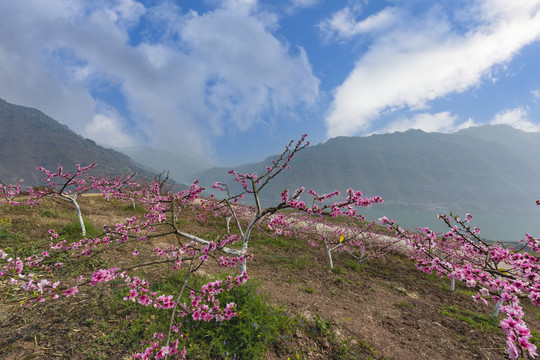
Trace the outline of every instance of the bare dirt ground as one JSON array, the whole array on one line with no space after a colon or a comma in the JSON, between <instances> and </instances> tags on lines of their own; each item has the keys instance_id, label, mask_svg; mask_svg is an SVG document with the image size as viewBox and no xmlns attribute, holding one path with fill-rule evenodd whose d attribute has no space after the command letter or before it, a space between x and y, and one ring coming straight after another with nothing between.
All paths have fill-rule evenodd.
<instances>
[{"instance_id":1,"label":"bare dirt ground","mask_svg":"<svg viewBox=\"0 0 540 360\"><path fill-rule=\"evenodd\" d=\"M384 260L376 260L358 266L346 253L335 256L335 271L329 270L326 256L321 250L307 245L302 239L281 245L260 239L253 240L251 249L256 257L248 265L248 270L274 304L284 305L296 314L315 321L327 321L331 331L318 337L309 336L300 328L286 346L270 350L266 356L268 360L293 358L291 354L300 354L302 359L507 359L504 335L496 323L488 323L492 308L477 304L472 299L473 291L458 283L455 294L448 290L449 281L418 272L411 261L402 255L393 255ZM84 344L102 335L93 324L98 321L112 323L121 321L114 317L100 318L100 307L106 306L107 296L112 291L106 287L98 287L72 298L24 308L20 303L4 302L8 295L0 277L0 359L74 359L97 358L82 351ZM0 213L0 218L7 217L12 219L12 230L23 232L30 238L44 239L49 225L67 223L74 218L47 218L45 210L61 214L69 211L69 206L61 203L49 203L36 211L13 211ZM98 197L82 199L82 211L97 227L122 221L133 214L121 210L123 205L112 206ZM200 234L213 234L215 230L197 223L192 212L186 210L185 231ZM531 329L540 331L540 310L527 304L525 319ZM104 359L122 359L126 357L121 343L111 343L109 348L101 349ZM113 252L108 255L110 263L123 261L125 253ZM345 346L348 350L346 354L342 351ZM4 245L0 237L0 249Z\"/></svg>"}]
</instances>

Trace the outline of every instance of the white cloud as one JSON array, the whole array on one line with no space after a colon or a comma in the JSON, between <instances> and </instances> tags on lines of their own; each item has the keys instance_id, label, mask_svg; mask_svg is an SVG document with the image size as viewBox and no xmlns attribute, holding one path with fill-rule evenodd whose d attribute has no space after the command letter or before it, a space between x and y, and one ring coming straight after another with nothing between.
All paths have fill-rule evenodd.
<instances>
[{"instance_id":1,"label":"white cloud","mask_svg":"<svg viewBox=\"0 0 540 360\"><path fill-rule=\"evenodd\" d=\"M336 12L329 18L321 22L318 26L321 31L326 38L336 37L348 39L358 35L380 30L387 28L393 24L398 20L398 15L396 9L389 7L360 21L357 20L361 13L361 8L357 6L355 7L346 7Z\"/></svg>"},{"instance_id":2,"label":"white cloud","mask_svg":"<svg viewBox=\"0 0 540 360\"><path fill-rule=\"evenodd\" d=\"M117 148L131 146L135 145L134 140L123 131L120 119L111 114L96 114L91 122L85 126L84 136L95 140L99 144L108 148Z\"/></svg>"},{"instance_id":3,"label":"white cloud","mask_svg":"<svg viewBox=\"0 0 540 360\"><path fill-rule=\"evenodd\" d=\"M134 0L101 1L91 2L81 0L63 1L20 0L0 2L0 96L11 102L38 108L78 132L86 134L102 144L111 144L116 139L121 142L128 142L135 138L147 138L149 144L177 152L191 153L195 156L209 155L214 137L246 130L258 122L271 122L284 117L294 108L306 108L314 103L318 96L319 80L314 76L305 51L300 48L292 48L272 35L268 27L275 21L270 14L258 14L256 0L233 0L222 2L215 10L200 14L192 11L186 13L172 2L164 1L151 9ZM104 91L118 91L130 114L129 129L119 116L103 113L100 95ZM142 19L152 30L138 29ZM133 32L139 32L139 38L129 38ZM104 131L114 135L103 137Z\"/></svg>"},{"instance_id":4,"label":"white cloud","mask_svg":"<svg viewBox=\"0 0 540 360\"><path fill-rule=\"evenodd\" d=\"M540 89L535 89L531 91L531 95L533 96L533 100L535 101L539 101L540 99Z\"/></svg>"},{"instance_id":5,"label":"white cloud","mask_svg":"<svg viewBox=\"0 0 540 360\"><path fill-rule=\"evenodd\" d=\"M527 110L522 107L516 107L518 108L504 110L496 114L494 118L490 122L490 124L495 125L500 125L502 124L509 125L517 129L527 132L540 132L540 125L536 124L529 120Z\"/></svg>"},{"instance_id":6,"label":"white cloud","mask_svg":"<svg viewBox=\"0 0 540 360\"><path fill-rule=\"evenodd\" d=\"M289 0L289 5L286 11L287 13L291 14L295 12L296 10L314 7L323 1L324 0Z\"/></svg>"},{"instance_id":7,"label":"white cloud","mask_svg":"<svg viewBox=\"0 0 540 360\"><path fill-rule=\"evenodd\" d=\"M383 130L380 132L388 132L405 131L409 129L417 129L429 132L452 133L459 130L473 126L475 126L474 121L470 119L463 123L457 125L457 116L453 115L447 112L434 113L436 114L424 113L417 114L413 118L396 121L391 123Z\"/></svg>"},{"instance_id":8,"label":"white cloud","mask_svg":"<svg viewBox=\"0 0 540 360\"><path fill-rule=\"evenodd\" d=\"M257 5L258 0L225 0L222 4L224 8L237 13L237 14L248 15L253 11L254 11Z\"/></svg>"},{"instance_id":9,"label":"white cloud","mask_svg":"<svg viewBox=\"0 0 540 360\"><path fill-rule=\"evenodd\" d=\"M540 1L516 2L512 0L482 1L461 11L474 19L473 25L463 34L458 33L438 10L414 16L410 15L395 23L393 27L376 34L369 49L356 63L354 68L343 83L334 90L334 99L326 118L327 136L347 135L367 131L382 111L391 111L404 108L419 109L425 108L429 101L451 93L462 92L481 83L493 70L494 66L508 63L521 48L540 39Z\"/></svg>"},{"instance_id":10,"label":"white cloud","mask_svg":"<svg viewBox=\"0 0 540 360\"><path fill-rule=\"evenodd\" d=\"M295 7L300 7L304 8L313 6L321 2L321 0L290 0L291 4Z\"/></svg>"}]
</instances>

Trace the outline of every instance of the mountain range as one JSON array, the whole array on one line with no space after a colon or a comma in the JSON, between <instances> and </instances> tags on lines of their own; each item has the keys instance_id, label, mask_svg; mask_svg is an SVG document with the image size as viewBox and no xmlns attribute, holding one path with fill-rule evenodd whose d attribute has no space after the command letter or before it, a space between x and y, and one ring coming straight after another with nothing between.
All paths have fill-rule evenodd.
<instances>
[{"instance_id":1,"label":"mountain range","mask_svg":"<svg viewBox=\"0 0 540 360\"><path fill-rule=\"evenodd\" d=\"M283 172L268 185L260 195L265 205L279 200L280 193L286 188L292 191L301 186L323 193L350 188L363 191L366 196L381 195L386 202L376 207L409 211L453 211L492 214L517 214L537 211L533 201L540 198L540 133L528 133L503 125L488 125L461 130L453 134L429 133L417 130L359 137L339 137L308 147L297 154L291 164L291 169ZM173 180L194 181L197 177L208 190L215 181L227 182L233 190L239 190L239 186L228 173L229 167L212 168L188 175L209 165L186 157L140 147L125 149L128 154L146 165L141 165L122 153L101 147L91 140L84 138L36 109L10 104L0 98L0 182L15 183L22 177L27 185L39 185L42 174L36 170L37 165L53 170L59 162L69 170L77 163L84 165L98 161L97 173L105 175L116 175L134 171L144 178L152 178L156 172L169 169ZM264 173L266 167L278 155L273 155L261 162L237 166L238 171Z\"/></svg>"},{"instance_id":2,"label":"mountain range","mask_svg":"<svg viewBox=\"0 0 540 360\"><path fill-rule=\"evenodd\" d=\"M320 144L306 148L297 154L291 163L291 169L277 176L260 195L265 204L278 201L280 192L287 187L291 191L303 186L323 193L350 188L361 191L367 196L380 195L385 201L381 208L388 208L418 211L461 211L485 213L517 213L534 209L534 200L540 198L540 133L526 133L504 125L487 125L466 129L453 134L429 133L418 130L362 137L337 137ZM218 179L240 190L228 173L229 168L213 168L197 175L203 185L209 185ZM261 162L237 167L238 172L256 172L261 175L274 157L270 157Z\"/></svg>"},{"instance_id":3,"label":"mountain range","mask_svg":"<svg viewBox=\"0 0 540 360\"><path fill-rule=\"evenodd\" d=\"M36 109L12 104L0 99L0 181L7 183L15 183L23 178L26 186L41 184L43 173L35 169L38 165L50 170L56 170L57 164L61 163L67 171L74 171L75 164L88 165L96 161L99 165L93 170L96 175L112 176L136 172L139 178L152 179L155 174L151 171L136 163L127 156L119 152L101 147L91 140L83 137Z\"/></svg>"}]
</instances>

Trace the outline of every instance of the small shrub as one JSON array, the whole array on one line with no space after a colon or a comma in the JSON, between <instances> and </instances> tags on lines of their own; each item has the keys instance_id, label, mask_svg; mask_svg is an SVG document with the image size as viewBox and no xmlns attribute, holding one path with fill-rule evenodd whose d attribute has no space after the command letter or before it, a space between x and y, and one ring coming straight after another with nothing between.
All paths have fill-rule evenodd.
<instances>
[{"instance_id":1,"label":"small shrub","mask_svg":"<svg viewBox=\"0 0 540 360\"><path fill-rule=\"evenodd\" d=\"M80 224L78 220L66 225L60 229L59 234L61 239L71 240L72 241L81 239L81 228ZM85 225L86 231L86 237L88 238L101 235L102 232L95 227L92 222L86 219L83 219Z\"/></svg>"},{"instance_id":2,"label":"small shrub","mask_svg":"<svg viewBox=\"0 0 540 360\"><path fill-rule=\"evenodd\" d=\"M331 321L324 318L318 314L316 314L312 319L312 327L308 328L308 330L310 330L312 335L316 335L326 337L324 336L329 336L331 333L331 329L332 325Z\"/></svg>"}]
</instances>

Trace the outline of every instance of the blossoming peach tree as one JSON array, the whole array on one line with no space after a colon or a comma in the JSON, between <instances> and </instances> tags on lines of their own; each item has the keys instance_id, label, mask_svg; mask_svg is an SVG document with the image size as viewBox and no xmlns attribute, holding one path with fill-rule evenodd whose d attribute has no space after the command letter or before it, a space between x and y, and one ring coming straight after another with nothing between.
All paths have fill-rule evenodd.
<instances>
[{"instance_id":1,"label":"blossoming peach tree","mask_svg":"<svg viewBox=\"0 0 540 360\"><path fill-rule=\"evenodd\" d=\"M372 250L390 250L390 245L379 246L380 242L375 240L375 234L370 231L362 230L356 227L334 226L322 221L323 217L337 217L344 216L351 220L366 220L363 216L357 213L357 207L367 207L384 201L381 197L377 196L369 198L363 197L362 192L348 189L344 200L326 203L340 195L339 191L321 195L311 189L306 192L303 187L291 193L286 189L281 194L281 202L274 206L262 208L260 198L260 193L269 182L284 170L290 169L290 163L296 153L309 145L304 136L297 142L291 141L283 153L268 166L262 176L255 173L239 173L233 170L229 172L241 186L243 191L231 197L228 185L217 181L212 188L225 192L226 196L220 202L211 197L211 202L202 205L208 211L218 212L227 219L227 230L230 222L234 218L242 243L242 254L247 252L251 232L256 225L263 223L275 234L283 233L301 235L305 237L315 237L316 241L325 244L331 268L333 265L331 252L337 249L348 251L353 247L365 259L374 257L377 252ZM247 208L237 202L247 196L253 197L254 208ZM275 214L285 209L291 209L296 211L296 215ZM311 200L307 202L301 200L301 196L306 193ZM242 225L241 218L249 218L246 225ZM339 238L339 243L332 246L332 242ZM245 271L245 264L242 264L242 271ZM382 256L385 251L381 251L378 256ZM366 237L370 237L371 243L367 241ZM310 244L316 244L311 239ZM345 236L348 240L343 242Z\"/></svg>"},{"instance_id":2,"label":"blossoming peach tree","mask_svg":"<svg viewBox=\"0 0 540 360\"><path fill-rule=\"evenodd\" d=\"M33 190L38 199L40 197L48 196L64 200L72 203L75 208L81 227L82 236L86 236L86 230L78 200L82 194L92 190L101 190L104 196L110 191L118 192L121 187L126 185L130 185L131 178L135 175L134 173L124 177L120 176L107 179L103 177L99 178L88 175L88 171L97 166L97 162L83 167L77 163L75 172L65 172L62 165L58 164L56 173L40 166L37 169L45 173L45 178L42 180L47 186Z\"/></svg>"},{"instance_id":3,"label":"blossoming peach tree","mask_svg":"<svg viewBox=\"0 0 540 360\"><path fill-rule=\"evenodd\" d=\"M472 216L468 213L464 220L450 212L450 216L439 214L439 218L449 226L450 230L446 233L438 234L428 228L419 228L415 231L399 227L394 221L384 217L378 221L395 231L396 237L405 241L409 249L409 255L416 263L418 269L427 273L435 272L440 276L446 276L453 281L458 280L464 282L467 286L479 290L473 299L488 304L487 299L493 300L496 304L494 316L496 316L499 310L505 314L505 318L500 321L500 325L507 337L506 346L510 358L527 357L537 357L536 346L530 342L532 335L523 318L524 314L521 302L527 299L535 306L540 306L540 262L538 254L540 250L540 239L527 234L522 248L507 247L502 243L491 244L480 238L480 228L469 226Z\"/></svg>"},{"instance_id":4,"label":"blossoming peach tree","mask_svg":"<svg viewBox=\"0 0 540 360\"><path fill-rule=\"evenodd\" d=\"M308 215L328 213L335 215L352 210L354 206L364 206L381 200L363 199L361 192L348 190L346 200L324 205L324 201L331 198L315 196L313 191L308 192L316 199L310 207L298 199L305 189L298 189L291 196L287 190L281 194L281 201L276 205L264 209L260 203L259 194L268 183L289 166L294 155L309 144L304 136L297 142L291 141L279 158L274 160L263 175L230 172L242 186L243 191L233 197L229 192L224 200L214 200L205 210L235 220L236 232L227 227L227 232L210 241L184 231L178 219L183 210L199 198L203 188L196 181L189 189L177 192L167 189L159 179L137 186L131 180L133 175L109 179L90 177L86 172L97 165L93 164L85 167L78 165L73 173L67 172L59 165L56 173L39 167L46 175L47 186L36 193L36 198L47 196L59 197L72 203L83 228L82 214L77 200L81 193L92 190L100 190L109 198L137 201L146 209L142 215L130 217L123 222L103 227L103 234L90 239L83 234L81 239L70 241L63 239L53 228L48 231L50 242L48 249L24 258L17 257L0 248L0 276L9 278L10 286L24 290L26 303L39 303L64 297L72 297L87 286L109 283L114 280L124 282L129 290L124 300L170 313L169 327L153 337L141 351L133 355L133 359L185 358L187 340L182 331L182 320L188 317L194 321L217 322L227 321L238 315L235 303L219 304L218 295L244 283L249 279L246 263L254 256L247 251L251 233L259 222L270 221L271 216L284 209L293 208ZM171 264L174 270L184 271L182 286L174 293L151 291L149 281L136 276L135 269ZM83 262L109 249L134 249L113 267L94 270L76 278L65 278L63 270L74 263ZM209 282L198 289L190 289L187 284L192 274L210 260L223 268L240 267L239 275ZM237 200L250 195L256 205L252 208L239 205ZM3 187L2 191L13 201L13 194L19 191L20 183L12 187ZM225 190L225 185L216 182L215 188ZM182 301L182 295L188 291L189 301ZM233 245L240 241L240 250Z\"/></svg>"}]
</instances>

